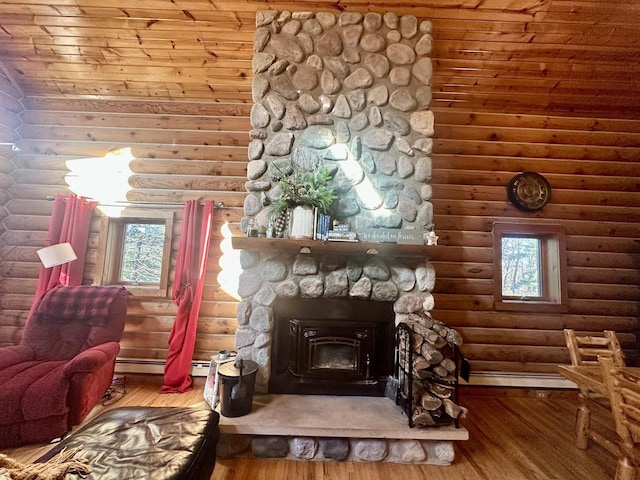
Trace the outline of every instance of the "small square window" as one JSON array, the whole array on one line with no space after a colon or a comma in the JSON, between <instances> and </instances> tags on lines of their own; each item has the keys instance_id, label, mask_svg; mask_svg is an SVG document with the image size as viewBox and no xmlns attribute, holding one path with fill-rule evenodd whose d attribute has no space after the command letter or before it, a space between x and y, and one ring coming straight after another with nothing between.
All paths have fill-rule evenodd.
<instances>
[{"instance_id":1,"label":"small square window","mask_svg":"<svg viewBox=\"0 0 640 480\"><path fill-rule=\"evenodd\" d=\"M563 312L567 310L565 237L562 227L554 225L522 224L497 224L493 228L495 261L494 272L494 303L497 310L552 312Z\"/></svg>"},{"instance_id":2,"label":"small square window","mask_svg":"<svg viewBox=\"0 0 640 480\"><path fill-rule=\"evenodd\" d=\"M542 298L541 253L541 239L537 237L511 235L506 233L502 238L502 259L501 263L502 277L502 296L516 298Z\"/></svg>"},{"instance_id":3,"label":"small square window","mask_svg":"<svg viewBox=\"0 0 640 480\"><path fill-rule=\"evenodd\" d=\"M99 267L97 277L103 285L112 284L124 285L130 293L140 296L166 296L170 262L171 234L173 226L173 212L138 212L130 210L120 217L102 217L101 233L102 232L98 254L104 261Z\"/></svg>"},{"instance_id":4,"label":"small square window","mask_svg":"<svg viewBox=\"0 0 640 480\"><path fill-rule=\"evenodd\" d=\"M165 232L165 224L138 222L132 223L124 222L123 227L123 238L118 279L119 283L140 285L147 284L160 284L162 271L162 261Z\"/></svg>"}]
</instances>

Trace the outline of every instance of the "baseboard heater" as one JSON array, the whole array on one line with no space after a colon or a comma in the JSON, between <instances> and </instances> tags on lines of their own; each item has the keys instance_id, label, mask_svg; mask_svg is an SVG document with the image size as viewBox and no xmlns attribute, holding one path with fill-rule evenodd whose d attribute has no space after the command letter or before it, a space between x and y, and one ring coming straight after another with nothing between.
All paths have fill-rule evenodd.
<instances>
[{"instance_id":1,"label":"baseboard heater","mask_svg":"<svg viewBox=\"0 0 640 480\"><path fill-rule=\"evenodd\" d=\"M158 359L142 359L116 358L115 373L155 374L161 375L164 373L165 361ZM191 376L204 377L208 376L210 361L198 360L191 361Z\"/></svg>"},{"instance_id":2,"label":"baseboard heater","mask_svg":"<svg viewBox=\"0 0 640 480\"><path fill-rule=\"evenodd\" d=\"M461 385L465 384L470 385L498 387L542 388L547 389L567 389L576 388L575 384L558 374L539 374L533 373L529 374L523 373L491 372L477 372L471 374L469 382L460 381Z\"/></svg>"},{"instance_id":3,"label":"baseboard heater","mask_svg":"<svg viewBox=\"0 0 640 480\"><path fill-rule=\"evenodd\" d=\"M469 382L461 381L461 385L469 385L502 387L551 388L576 388L574 383L557 374L534 374L491 372L479 372L471 374ZM154 374L162 375L164 371L165 361L157 359L141 359L117 358L115 369L116 373ZM191 364L191 375L197 377L204 377L208 376L210 361L194 360Z\"/></svg>"}]
</instances>

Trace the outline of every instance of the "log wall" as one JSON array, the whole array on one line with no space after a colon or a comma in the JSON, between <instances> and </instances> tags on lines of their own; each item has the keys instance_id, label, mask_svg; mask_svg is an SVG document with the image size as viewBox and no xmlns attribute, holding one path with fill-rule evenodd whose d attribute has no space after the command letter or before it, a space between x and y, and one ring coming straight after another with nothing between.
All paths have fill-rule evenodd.
<instances>
[{"instance_id":1,"label":"log wall","mask_svg":"<svg viewBox=\"0 0 640 480\"><path fill-rule=\"evenodd\" d=\"M582 331L617 330L629 359L635 362L640 298L640 91L639 27L625 8L638 9L624 2L605 3L587 0L534 2L540 9L520 9L517 2L484 2L481 8L436 1L430 8L397 1L387 9L433 21L433 108L436 125L433 158L433 191L434 221L443 249L433 261L437 274L434 317L458 329L464 340L463 351L476 371L555 373L557 363L568 362L562 330L566 326ZM39 79L31 79L31 90L23 100L26 111L3 116L0 128L10 127L19 137L15 171L0 171L6 185L3 243L21 246L10 251L0 266L1 344L17 343L36 282L38 266L34 247L24 243L44 240L51 206L45 197L65 192L66 160L104 154L117 148L132 147L133 155L130 200L160 203L207 197L227 205L216 213L216 233L225 221L238 222L242 216L251 95L251 46L254 13L265 5L254 1L218 5L238 20L235 32L226 36L233 45L233 69L211 69L210 74L222 93L212 102L192 98L154 99L130 98L108 81L108 67L92 71L106 86L101 99L37 93ZM564 224L567 234L569 312L565 314L535 314L496 311L493 307L493 256L491 230L493 222L532 221ZM203 360L220 348L233 348L236 300L218 285L221 233L217 233L212 247L195 357ZM163 358L175 308L169 300L133 298L122 346L125 357ZM537 214L520 212L507 201L505 186L513 175L530 169L546 176L553 189L551 202ZM334 8L329 2L269 2L270 9L320 10ZM86 282L94 280L99 221L92 230ZM384 2L350 2L351 10L385 12ZM0 98L18 102L15 94L6 95L0 76ZM132 84L138 94L145 95L144 85Z\"/></svg>"},{"instance_id":2,"label":"log wall","mask_svg":"<svg viewBox=\"0 0 640 480\"><path fill-rule=\"evenodd\" d=\"M12 82L7 73L0 68L0 265L1 269L0 278L0 345L13 344L19 340L24 320L24 313L10 308L4 301L5 294L4 287L5 281L3 277L11 275L11 270L5 263L8 254L13 253L16 249L10 239L14 232L7 232L6 222L9 216L8 205L11 199L9 190L13 182L11 175L15 167L13 162L14 152L11 145L18 139L17 129L20 124L19 114L23 109L21 102L22 93Z\"/></svg>"},{"instance_id":3,"label":"log wall","mask_svg":"<svg viewBox=\"0 0 640 480\"><path fill-rule=\"evenodd\" d=\"M19 114L23 109L22 105L20 101L22 94L11 81L7 74L0 69L0 247L3 247L2 238L3 231L1 222L8 215L5 206L9 199L7 192L12 182L10 175L14 167L11 160L14 154L12 149L12 145L18 138L17 129L20 124Z\"/></svg>"},{"instance_id":4,"label":"log wall","mask_svg":"<svg viewBox=\"0 0 640 480\"><path fill-rule=\"evenodd\" d=\"M14 182L9 191L13 199L8 205L9 215L4 221L10 231L7 241L21 245L25 230L29 230L29 237L44 243L52 204L47 198L60 193L70 193L65 184L66 161L90 157L100 158L109 152L131 147L134 158L130 165L132 172L128 200L154 205L175 211L174 234L171 279L179 240L183 202L193 199L209 199L226 204L224 208L215 210L214 237L210 252L209 269L200 316L195 359L208 359L211 352L234 348L233 337L236 327L236 299L218 285L223 224L240 222L245 192L249 105L221 105L196 103L124 102L26 98L27 111L22 115L23 126L18 127L20 152L15 158L16 169L11 175ZM165 299L131 297L120 357L162 360L166 355L168 337L177 309L171 300L171 291ZM29 307L36 286L39 267L35 251L38 245L15 248L1 268L10 278L2 279L3 309L23 317ZM93 283L95 276L101 211L97 210L91 232L84 283ZM18 328L10 339L20 338Z\"/></svg>"}]
</instances>

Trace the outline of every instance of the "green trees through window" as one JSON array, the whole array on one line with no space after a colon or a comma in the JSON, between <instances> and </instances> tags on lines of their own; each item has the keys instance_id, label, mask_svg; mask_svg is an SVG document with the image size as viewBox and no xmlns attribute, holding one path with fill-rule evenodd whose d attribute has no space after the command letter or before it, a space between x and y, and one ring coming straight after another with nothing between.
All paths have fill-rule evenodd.
<instances>
[{"instance_id":1,"label":"green trees through window","mask_svg":"<svg viewBox=\"0 0 640 480\"><path fill-rule=\"evenodd\" d=\"M560 225L522 222L504 223L495 222L493 226L494 261L493 270L494 279L493 286L494 306L495 310L505 310L527 312L568 312L568 303L566 265L566 244L564 228Z\"/></svg>"},{"instance_id":2,"label":"green trees through window","mask_svg":"<svg viewBox=\"0 0 640 480\"><path fill-rule=\"evenodd\" d=\"M120 281L129 283L140 284L150 283L159 284L161 279L165 231L165 224L135 223L125 223L124 228L124 234L120 274Z\"/></svg>"},{"instance_id":3,"label":"green trees through window","mask_svg":"<svg viewBox=\"0 0 640 480\"><path fill-rule=\"evenodd\" d=\"M505 235L502 238L502 295L508 297L542 297L541 276L541 250L540 239L532 237Z\"/></svg>"}]
</instances>

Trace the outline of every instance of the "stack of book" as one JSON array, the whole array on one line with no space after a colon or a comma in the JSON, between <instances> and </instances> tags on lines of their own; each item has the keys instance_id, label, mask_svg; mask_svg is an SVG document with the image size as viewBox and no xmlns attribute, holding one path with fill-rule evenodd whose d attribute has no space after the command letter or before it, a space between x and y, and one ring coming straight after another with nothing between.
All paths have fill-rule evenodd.
<instances>
[{"instance_id":1,"label":"stack of book","mask_svg":"<svg viewBox=\"0 0 640 480\"><path fill-rule=\"evenodd\" d=\"M357 233L350 231L350 227L349 224L334 224L333 229L328 232L327 240L332 241L337 241L358 242Z\"/></svg>"},{"instance_id":2,"label":"stack of book","mask_svg":"<svg viewBox=\"0 0 640 480\"><path fill-rule=\"evenodd\" d=\"M314 234L313 238L316 240L327 240L330 227L330 216L326 214L319 212L317 208L315 211L315 215Z\"/></svg>"}]
</instances>

